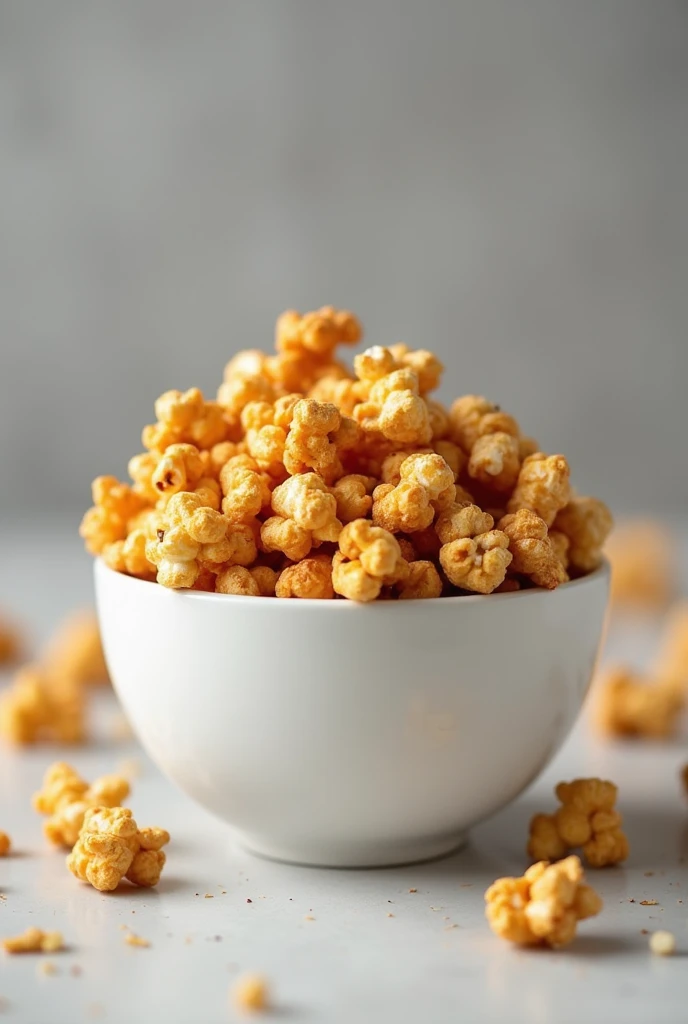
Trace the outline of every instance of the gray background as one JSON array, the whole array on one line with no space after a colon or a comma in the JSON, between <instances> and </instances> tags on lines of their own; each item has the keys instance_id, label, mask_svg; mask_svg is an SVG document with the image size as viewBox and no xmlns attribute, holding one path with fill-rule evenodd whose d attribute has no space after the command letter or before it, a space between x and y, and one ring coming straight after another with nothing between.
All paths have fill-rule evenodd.
<instances>
[{"instance_id":1,"label":"gray background","mask_svg":"<svg viewBox=\"0 0 688 1024\"><path fill-rule=\"evenodd\" d=\"M88 502L88 482L98 472L122 473L161 390L195 384L213 392L225 361L237 348L271 344L273 318L286 306L346 305L361 314L370 343L402 340L439 351L449 369L443 395L483 391L514 412L547 449L567 452L579 487L608 497L615 510L679 511L687 493L688 265L688 7L682 2L626 0L450 3L277 0L271 2L0 0L0 511L7 516L77 516Z\"/></svg>"}]
</instances>

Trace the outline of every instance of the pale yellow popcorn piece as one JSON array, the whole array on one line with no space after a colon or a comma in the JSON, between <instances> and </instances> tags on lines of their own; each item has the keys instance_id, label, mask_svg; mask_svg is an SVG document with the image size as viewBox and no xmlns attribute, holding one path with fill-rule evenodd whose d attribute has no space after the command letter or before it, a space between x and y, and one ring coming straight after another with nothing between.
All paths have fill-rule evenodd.
<instances>
[{"instance_id":1,"label":"pale yellow popcorn piece","mask_svg":"<svg viewBox=\"0 0 688 1024\"><path fill-rule=\"evenodd\" d=\"M543 519L548 527L552 526L557 515L569 502L570 494L570 468L564 455L549 455L539 452L529 456L523 461L513 493L507 504L507 511L513 513L523 508L534 512Z\"/></svg>"},{"instance_id":2,"label":"pale yellow popcorn piece","mask_svg":"<svg viewBox=\"0 0 688 1024\"><path fill-rule=\"evenodd\" d=\"M2 940L2 945L5 952L12 954L37 952L42 953L50 953L60 951L63 947L63 935L57 931L44 931L35 927L30 927L23 934Z\"/></svg>"},{"instance_id":3,"label":"pale yellow popcorn piece","mask_svg":"<svg viewBox=\"0 0 688 1024\"><path fill-rule=\"evenodd\" d=\"M673 933L665 930L659 930L651 934L649 941L649 946L652 953L659 956L670 956L674 954L676 950L676 939Z\"/></svg>"},{"instance_id":4,"label":"pale yellow popcorn piece","mask_svg":"<svg viewBox=\"0 0 688 1024\"><path fill-rule=\"evenodd\" d=\"M119 775L102 776L89 786L70 765L58 761L46 771L42 790L33 795L33 806L39 813L49 816L44 826L44 834L52 843L71 849L77 841L87 809L94 807L118 807L128 795L130 788L128 780Z\"/></svg>"},{"instance_id":5,"label":"pale yellow popcorn piece","mask_svg":"<svg viewBox=\"0 0 688 1024\"><path fill-rule=\"evenodd\" d=\"M553 815L536 815L531 821L528 854L535 860L552 860L564 857L572 848L581 847L588 863L597 868L617 864L627 859L629 852L628 839L621 829L622 817L615 808L618 790L614 783L596 778L586 778L558 784L555 791L561 805Z\"/></svg>"},{"instance_id":6,"label":"pale yellow popcorn piece","mask_svg":"<svg viewBox=\"0 0 688 1024\"><path fill-rule=\"evenodd\" d=\"M675 560L676 541L668 528L659 522L640 519L622 523L614 528L606 543L604 550L611 563L611 598L613 605L652 610L666 605L674 595L676 583Z\"/></svg>"},{"instance_id":7,"label":"pale yellow popcorn piece","mask_svg":"<svg viewBox=\"0 0 688 1024\"><path fill-rule=\"evenodd\" d=\"M162 847L170 841L169 833L159 828L139 830L130 810L122 807L108 808L99 807L86 810L78 840L67 860L67 867L79 879L87 882L100 891L114 891L124 877L139 886L153 886L157 884L166 859Z\"/></svg>"},{"instance_id":8,"label":"pale yellow popcorn piece","mask_svg":"<svg viewBox=\"0 0 688 1024\"><path fill-rule=\"evenodd\" d=\"M233 987L232 998L235 1005L242 1011L250 1013L260 1012L268 1009L269 995L268 985L265 979L257 975L248 975L239 979Z\"/></svg>"},{"instance_id":9,"label":"pale yellow popcorn piece","mask_svg":"<svg viewBox=\"0 0 688 1024\"><path fill-rule=\"evenodd\" d=\"M653 675L664 684L673 688L679 693L688 695L688 601L681 601L674 605L668 616L660 643L660 649L653 668Z\"/></svg>"}]
</instances>

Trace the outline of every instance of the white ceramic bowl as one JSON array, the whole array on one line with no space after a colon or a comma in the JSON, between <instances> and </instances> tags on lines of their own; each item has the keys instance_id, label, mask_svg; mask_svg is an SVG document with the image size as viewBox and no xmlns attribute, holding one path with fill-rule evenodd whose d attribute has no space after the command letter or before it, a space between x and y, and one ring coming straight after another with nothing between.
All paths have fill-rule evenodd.
<instances>
[{"instance_id":1,"label":"white ceramic bowl","mask_svg":"<svg viewBox=\"0 0 688 1024\"><path fill-rule=\"evenodd\" d=\"M592 676L602 636L608 592L608 566L556 590L359 605L345 601L280 600L173 591L114 572L97 561L96 592L105 653L115 687L134 728L153 760L187 793L235 828L242 843L256 853L287 861L328 866L390 865L439 856L462 844L470 827L516 797L538 774L558 750L578 714Z\"/></svg>"}]
</instances>

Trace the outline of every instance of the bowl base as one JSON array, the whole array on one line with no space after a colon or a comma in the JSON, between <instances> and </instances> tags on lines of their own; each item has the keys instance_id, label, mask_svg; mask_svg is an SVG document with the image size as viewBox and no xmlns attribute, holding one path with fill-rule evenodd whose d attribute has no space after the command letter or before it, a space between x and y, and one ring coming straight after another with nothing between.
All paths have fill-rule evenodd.
<instances>
[{"instance_id":1,"label":"bowl base","mask_svg":"<svg viewBox=\"0 0 688 1024\"><path fill-rule=\"evenodd\" d=\"M466 831L439 838L435 837L405 842L390 843L328 844L313 842L306 847L267 843L243 833L237 833L237 841L248 852L264 859L305 867L313 867L337 869L356 869L396 867L421 863L446 857L464 846L468 837Z\"/></svg>"}]
</instances>

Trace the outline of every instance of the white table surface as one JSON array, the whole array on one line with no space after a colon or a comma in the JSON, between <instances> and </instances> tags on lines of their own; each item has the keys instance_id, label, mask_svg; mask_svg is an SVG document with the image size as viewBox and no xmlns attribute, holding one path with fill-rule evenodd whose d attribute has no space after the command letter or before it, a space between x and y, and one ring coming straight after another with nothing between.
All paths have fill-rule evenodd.
<instances>
[{"instance_id":1,"label":"white table surface","mask_svg":"<svg viewBox=\"0 0 688 1024\"><path fill-rule=\"evenodd\" d=\"M622 1021L626 1024L673 1024L688 1018L688 804L681 791L677 771L688 758L685 742L629 746L599 743L583 718L551 768L521 799L473 832L468 847L451 857L431 864L387 870L339 871L305 869L256 859L235 846L226 827L193 804L158 773L133 741L112 737L117 708L111 694L95 699L94 742L83 748L0 750L0 827L12 834L15 854L0 861L0 935L16 934L30 925L63 931L68 950L49 957L59 973L43 975L38 956L0 956L1 1019L24 1024L70 1024L99 1020L121 1024L213 1024L241 1018L229 1001L229 988L241 973L264 973L273 991L274 1017L298 1024L365 1024L369 1022L498 1022L538 1024ZM632 852L626 867L588 873L606 903L601 916L583 924L573 946L557 952L519 950L491 935L483 915L483 890L497 876L522 873L528 821L532 813L553 808L552 787L559 779L596 774L618 782ZM49 849L29 800L48 764L66 756L89 779L135 757L141 765L130 802L140 823L167 827L173 835L162 883L154 890L123 889L105 895L77 882L65 869L63 854ZM66 611L90 601L90 562L70 535L26 528L0 543L0 601L32 624L39 641ZM648 657L654 637L653 625L637 621L612 627L608 648L641 661ZM672 929L680 952L673 958L653 958L641 929ZM126 946L124 926L151 942L150 949ZM657 906L641 906L642 899L658 900Z\"/></svg>"}]
</instances>

